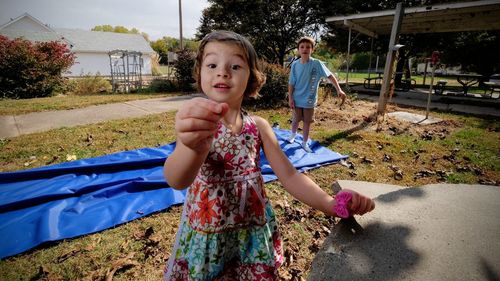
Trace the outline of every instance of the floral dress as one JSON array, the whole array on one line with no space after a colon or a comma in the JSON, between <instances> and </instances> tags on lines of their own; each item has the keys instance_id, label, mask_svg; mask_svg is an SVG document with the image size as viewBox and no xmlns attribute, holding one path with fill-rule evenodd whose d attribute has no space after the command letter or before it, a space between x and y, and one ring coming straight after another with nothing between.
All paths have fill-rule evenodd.
<instances>
[{"instance_id":1,"label":"floral dress","mask_svg":"<svg viewBox=\"0 0 500 281\"><path fill-rule=\"evenodd\" d=\"M209 153L196 178L188 190L174 248L166 269L165 280L276 280L278 275L277 270L283 261L282 244L273 210L263 188L263 181L259 164L261 143L260 135L254 120L244 112L242 131L236 136L220 122Z\"/></svg>"}]
</instances>

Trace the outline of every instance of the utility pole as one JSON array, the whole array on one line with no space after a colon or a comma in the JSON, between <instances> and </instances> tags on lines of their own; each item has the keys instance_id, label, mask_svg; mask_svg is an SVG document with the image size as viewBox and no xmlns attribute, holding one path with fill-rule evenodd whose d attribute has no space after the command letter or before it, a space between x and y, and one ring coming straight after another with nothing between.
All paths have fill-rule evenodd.
<instances>
[{"instance_id":1,"label":"utility pole","mask_svg":"<svg viewBox=\"0 0 500 281\"><path fill-rule=\"evenodd\" d=\"M182 21L182 15L181 0L179 0L179 17L180 33L180 49L183 50L183 38Z\"/></svg>"}]
</instances>

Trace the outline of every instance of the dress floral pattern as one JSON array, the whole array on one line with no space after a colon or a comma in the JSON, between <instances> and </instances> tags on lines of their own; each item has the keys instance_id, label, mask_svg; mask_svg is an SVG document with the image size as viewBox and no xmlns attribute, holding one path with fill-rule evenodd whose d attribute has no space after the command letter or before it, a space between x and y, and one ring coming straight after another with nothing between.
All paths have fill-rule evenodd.
<instances>
[{"instance_id":1,"label":"dress floral pattern","mask_svg":"<svg viewBox=\"0 0 500 281\"><path fill-rule=\"evenodd\" d=\"M266 196L259 164L260 158L261 139L255 121L243 112L243 128L239 134L234 134L220 122L209 153L196 178L188 190L176 242L166 269L165 280L276 280L278 267L283 263L282 242L279 234L274 212Z\"/></svg>"}]
</instances>

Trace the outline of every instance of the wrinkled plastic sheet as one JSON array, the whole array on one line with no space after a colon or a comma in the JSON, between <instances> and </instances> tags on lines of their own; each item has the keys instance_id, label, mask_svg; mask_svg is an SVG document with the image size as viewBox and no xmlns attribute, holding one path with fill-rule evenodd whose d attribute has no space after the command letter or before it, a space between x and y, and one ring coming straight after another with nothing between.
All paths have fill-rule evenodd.
<instances>
[{"instance_id":1,"label":"wrinkled plastic sheet","mask_svg":"<svg viewBox=\"0 0 500 281\"><path fill-rule=\"evenodd\" d=\"M116 153L99 157L85 159L32 169L0 174L0 258L8 257L28 250L45 242L75 237L104 230L168 208L173 205L183 203L186 190L179 191L169 187L163 176L163 163L175 147L175 142L158 148L146 148ZM290 135L290 131L274 129L281 147L292 163L298 170L302 171L337 162L348 157L329 150L313 140L311 147L315 153L305 153L299 143L288 144L285 139ZM261 167L265 183L277 179L261 150ZM295 140L301 142L300 135Z\"/></svg>"}]
</instances>

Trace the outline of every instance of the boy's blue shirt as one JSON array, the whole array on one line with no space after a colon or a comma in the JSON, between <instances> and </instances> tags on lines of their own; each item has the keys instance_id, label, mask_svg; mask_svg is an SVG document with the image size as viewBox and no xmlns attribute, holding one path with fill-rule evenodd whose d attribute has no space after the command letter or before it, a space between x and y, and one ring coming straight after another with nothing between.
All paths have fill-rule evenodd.
<instances>
[{"instance_id":1,"label":"boy's blue shirt","mask_svg":"<svg viewBox=\"0 0 500 281\"><path fill-rule=\"evenodd\" d=\"M317 95L320 79L332 75L328 68L320 60L310 57L308 62L304 64L301 63L299 59L293 62L291 68L289 79L289 85L293 85L294 89L293 96L296 107L307 108L314 108L317 103Z\"/></svg>"}]
</instances>

